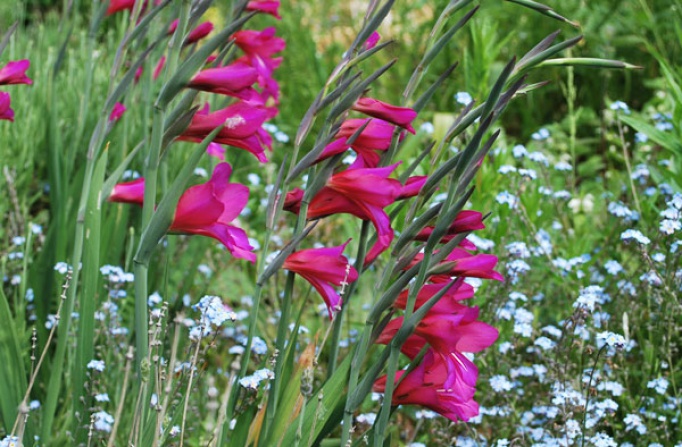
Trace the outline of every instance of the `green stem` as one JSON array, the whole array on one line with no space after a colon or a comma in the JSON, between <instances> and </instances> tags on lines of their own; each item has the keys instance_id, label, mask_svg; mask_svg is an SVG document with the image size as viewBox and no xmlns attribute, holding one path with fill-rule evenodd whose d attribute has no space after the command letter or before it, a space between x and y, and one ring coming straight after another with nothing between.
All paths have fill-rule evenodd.
<instances>
[{"instance_id":1,"label":"green stem","mask_svg":"<svg viewBox=\"0 0 682 447\"><path fill-rule=\"evenodd\" d=\"M341 309L335 317L333 324L333 330L331 342L331 350L329 359L328 374L328 379L336 369L338 358L339 345L342 329L343 317L348 306L349 300L353 294L357 284L357 280L350 285L345 296L349 298L343 300ZM356 259L355 266L359 278L362 273L364 265L364 261L368 236L370 225L370 221L363 221Z\"/></svg>"},{"instance_id":2,"label":"green stem","mask_svg":"<svg viewBox=\"0 0 682 447\"><path fill-rule=\"evenodd\" d=\"M276 343L276 350L277 354L275 368L275 380L271 382L271 389L269 394L267 410L266 424L264 433L265 435L263 439L269 439L269 434L275 415L279 398L279 391L281 383L283 366L286 357L285 352L285 342L287 341L288 323L290 317L291 303L293 296L293 291L295 276L294 272L288 272L282 304L281 314L278 329Z\"/></svg>"},{"instance_id":3,"label":"green stem","mask_svg":"<svg viewBox=\"0 0 682 447\"><path fill-rule=\"evenodd\" d=\"M141 229L141 235L147 229L156 205L157 185L160 152L162 140L164 115L164 111L155 107L154 112L150 147L145 162L144 176L145 182ZM140 374L142 360L148 357L148 314L147 310L148 288L147 283L148 263L141 263L135 260L135 324L136 370Z\"/></svg>"},{"instance_id":4,"label":"green stem","mask_svg":"<svg viewBox=\"0 0 682 447\"><path fill-rule=\"evenodd\" d=\"M262 286L257 285L254 294L254 302L251 313L248 328L247 340L242 358L239 374L235 379L235 383L246 374L250 360L252 342L254 337L257 324L257 319L262 293ZM227 416L226 420L229 421L233 418L234 411L236 406L236 400L240 390L239 386L235 384L233 388L227 408Z\"/></svg>"}]
</instances>

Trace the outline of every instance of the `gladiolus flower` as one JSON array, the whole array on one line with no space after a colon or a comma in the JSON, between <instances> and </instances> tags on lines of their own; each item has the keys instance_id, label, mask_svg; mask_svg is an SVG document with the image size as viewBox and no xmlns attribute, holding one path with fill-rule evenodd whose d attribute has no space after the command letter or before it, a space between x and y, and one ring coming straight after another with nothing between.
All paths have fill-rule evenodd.
<instances>
[{"instance_id":1,"label":"gladiolus flower","mask_svg":"<svg viewBox=\"0 0 682 447\"><path fill-rule=\"evenodd\" d=\"M265 103L271 96L277 103L279 96L279 86L272 76L274 70L278 68L281 62L282 58L274 58L273 55L281 51L285 48L285 41L281 38L275 37L275 27L270 27L262 31L244 30L236 32L233 36L235 44L245 53L244 57L237 59L236 63L242 63L250 66L257 70L258 74L258 84L262 89L262 102Z\"/></svg>"},{"instance_id":2,"label":"gladiolus flower","mask_svg":"<svg viewBox=\"0 0 682 447\"><path fill-rule=\"evenodd\" d=\"M257 81L258 75L257 71L252 67L242 64L232 64L227 66L203 70L193 77L189 83L188 87L198 90L227 95L240 98L247 100L251 98L254 93L258 94L250 87Z\"/></svg>"},{"instance_id":3,"label":"gladiolus flower","mask_svg":"<svg viewBox=\"0 0 682 447\"><path fill-rule=\"evenodd\" d=\"M165 65L166 61L166 57L162 56L159 60L155 68L152 76L155 81L160 75Z\"/></svg>"},{"instance_id":4,"label":"gladiolus flower","mask_svg":"<svg viewBox=\"0 0 682 447\"><path fill-rule=\"evenodd\" d=\"M144 70L143 66L139 66L136 70L134 77L134 83L137 84L142 75Z\"/></svg>"},{"instance_id":5,"label":"gladiolus flower","mask_svg":"<svg viewBox=\"0 0 682 447\"><path fill-rule=\"evenodd\" d=\"M347 140L369 121L362 131L356 138L350 146L359 156L350 168L372 168L378 166L380 158L380 154L376 151L386 151L390 146L395 126L387 122L380 119L351 119L345 121L335 136L336 140L340 139ZM318 162L342 152L346 149L341 146L333 143L328 145L318 158Z\"/></svg>"},{"instance_id":6,"label":"gladiolus flower","mask_svg":"<svg viewBox=\"0 0 682 447\"><path fill-rule=\"evenodd\" d=\"M430 277L431 282L440 282L448 280L450 276L473 277L503 281L504 279L502 275L493 270L498 261L497 255L479 254L474 255L463 249L459 248L455 248L439 265L442 272ZM407 270L423 259L424 255L420 252L412 260L406 268Z\"/></svg>"},{"instance_id":7,"label":"gladiolus flower","mask_svg":"<svg viewBox=\"0 0 682 447\"><path fill-rule=\"evenodd\" d=\"M184 43L187 45L194 43L202 39L210 34L214 30L214 25L209 21L200 24L196 27L188 34L187 38Z\"/></svg>"},{"instance_id":8,"label":"gladiolus flower","mask_svg":"<svg viewBox=\"0 0 682 447\"><path fill-rule=\"evenodd\" d=\"M370 263L388 247L393 239L394 234L390 224L390 219L383 209L394 202L400 193L402 186L398 180L387 178L397 166L397 164L391 166L380 168L350 169L333 175L328 181L326 186L322 188L309 204L307 219L315 219L338 213L347 213L372 222L377 232L377 240L367 254L365 264ZM295 213L299 212L303 193L300 189L289 193L286 198L284 208Z\"/></svg>"},{"instance_id":9,"label":"gladiolus flower","mask_svg":"<svg viewBox=\"0 0 682 447\"><path fill-rule=\"evenodd\" d=\"M218 126L225 125L214 139L215 143L224 144L244 149L254 154L262 162L266 162L267 158L264 153L264 148L271 148L271 137L261 126L266 120L272 116L272 110L266 108L241 101L209 114L204 110L197 112L194 116L189 126L178 139L180 140L200 142Z\"/></svg>"},{"instance_id":10,"label":"gladiolus flower","mask_svg":"<svg viewBox=\"0 0 682 447\"><path fill-rule=\"evenodd\" d=\"M374 48L380 39L381 38L380 34L376 31L374 31L367 39L365 42L364 47L365 51Z\"/></svg>"},{"instance_id":11,"label":"gladiolus flower","mask_svg":"<svg viewBox=\"0 0 682 447\"><path fill-rule=\"evenodd\" d=\"M113 107L112 111L109 117L109 122L113 122L119 120L122 116L125 111L126 111L126 107L122 104L118 102L117 101Z\"/></svg>"},{"instance_id":12,"label":"gladiolus flower","mask_svg":"<svg viewBox=\"0 0 682 447\"><path fill-rule=\"evenodd\" d=\"M401 107L392 105L373 98L365 97L357 100L352 109L373 117L387 121L401 127L413 134L416 132L411 124L418 114L412 108Z\"/></svg>"},{"instance_id":13,"label":"gladiolus flower","mask_svg":"<svg viewBox=\"0 0 682 447\"><path fill-rule=\"evenodd\" d=\"M206 152L209 156L212 156L217 158L224 162L225 159L225 151L226 151L224 147L217 143L211 142L208 146Z\"/></svg>"},{"instance_id":14,"label":"gladiolus flower","mask_svg":"<svg viewBox=\"0 0 682 447\"><path fill-rule=\"evenodd\" d=\"M235 257L255 262L256 256L245 232L231 223L240 213L247 204L249 193L249 189L242 184L229 182L232 170L231 166L226 163L219 163L208 182L190 187L180 197L169 232L184 234L195 234L211 237L221 242ZM109 199L110 201L142 204L144 196L144 179L138 179L132 182L116 185Z\"/></svg>"},{"instance_id":15,"label":"gladiolus flower","mask_svg":"<svg viewBox=\"0 0 682 447\"><path fill-rule=\"evenodd\" d=\"M8 62L3 68L0 68L0 85L19 84L26 84L31 85L32 81L26 74L26 72L30 66L30 62L27 58L22 60Z\"/></svg>"},{"instance_id":16,"label":"gladiolus flower","mask_svg":"<svg viewBox=\"0 0 682 447\"><path fill-rule=\"evenodd\" d=\"M478 414L479 410L478 404L473 400L478 373L478 369L467 357L460 353L453 353L447 356L442 356L430 349L425 355L421 363L403 378L404 371L396 372L395 383L402 379L393 392L392 405L419 405L438 413L455 422L459 420L467 421ZM386 375L376 381L374 385L374 392L385 392Z\"/></svg>"},{"instance_id":17,"label":"gladiolus flower","mask_svg":"<svg viewBox=\"0 0 682 447\"><path fill-rule=\"evenodd\" d=\"M139 178L132 181L116 184L113 189L108 199L111 202L136 204L142 206L144 198L144 186L145 188L144 178Z\"/></svg>"},{"instance_id":18,"label":"gladiolus flower","mask_svg":"<svg viewBox=\"0 0 682 447\"><path fill-rule=\"evenodd\" d=\"M280 20L281 18L278 11L280 4L279 0L274 1L272 0L252 0L247 3L246 10L249 11L255 11L260 12L274 16L276 19Z\"/></svg>"},{"instance_id":19,"label":"gladiolus flower","mask_svg":"<svg viewBox=\"0 0 682 447\"><path fill-rule=\"evenodd\" d=\"M456 311L456 306L451 306L451 304L458 304L458 302L472 298L474 295L474 288L470 285L463 282L463 279L458 279L456 284L448 289L438 302L428 311L433 313L450 312ZM423 285L417 294L415 302L414 310L418 309L425 303L444 288L448 286L449 282L429 284ZM393 306L405 310L409 296L409 288L400 293Z\"/></svg>"},{"instance_id":20,"label":"gladiolus flower","mask_svg":"<svg viewBox=\"0 0 682 447\"><path fill-rule=\"evenodd\" d=\"M433 312L431 308L424 317L417 325L414 332L408 339L415 337L420 337L431 345L436 352L446 355L454 351L463 352L479 352L490 346L497 340L499 334L496 328L478 320L479 312L479 307L470 307L456 303L448 303L447 307L455 312ZM390 321L375 342L381 344L388 344L398 332L403 323L404 317L400 316ZM422 340L412 340L412 344L417 344L410 349L410 343L406 343L408 356L415 351L419 351L423 345Z\"/></svg>"},{"instance_id":21,"label":"gladiolus flower","mask_svg":"<svg viewBox=\"0 0 682 447\"><path fill-rule=\"evenodd\" d=\"M400 192L397 198L397 200L405 199L413 197L419 194L419 193L428 179L428 176L412 176L407 179Z\"/></svg>"},{"instance_id":22,"label":"gladiolus flower","mask_svg":"<svg viewBox=\"0 0 682 447\"><path fill-rule=\"evenodd\" d=\"M184 45L188 45L196 42L200 40L205 37L213 31L214 25L209 21L200 24L191 31L184 42ZM173 34L176 30L179 23L179 19L175 19L170 25L168 31L169 35Z\"/></svg>"},{"instance_id":23,"label":"gladiolus flower","mask_svg":"<svg viewBox=\"0 0 682 447\"><path fill-rule=\"evenodd\" d=\"M237 46L248 55L257 55L265 59L269 58L274 54L284 50L286 44L283 38L275 37L276 29L273 27L268 27L261 31L249 30L245 30L237 31L233 36L234 41Z\"/></svg>"},{"instance_id":24,"label":"gladiolus flower","mask_svg":"<svg viewBox=\"0 0 682 447\"><path fill-rule=\"evenodd\" d=\"M319 292L326 304L330 318L333 319L334 313L341 309L342 298L333 286L342 286L342 290L347 285L358 279L358 273L350 264L347 258L342 254L348 242L341 245L327 248L307 249L298 251L288 256L282 267L303 277Z\"/></svg>"},{"instance_id":25,"label":"gladiolus flower","mask_svg":"<svg viewBox=\"0 0 682 447\"><path fill-rule=\"evenodd\" d=\"M110 0L109 5L106 11L106 15L110 15L121 11L128 10L132 10L135 4L135 0Z\"/></svg>"},{"instance_id":26,"label":"gladiolus flower","mask_svg":"<svg viewBox=\"0 0 682 447\"><path fill-rule=\"evenodd\" d=\"M470 210L465 210L458 213L453 222L448 229L445 235L441 240L442 244L451 240L459 234L464 232L468 232L486 228L482 221L483 216L481 212ZM431 226L427 226L421 230L415 238L415 240L422 241L426 241L432 233L435 227Z\"/></svg>"},{"instance_id":27,"label":"gladiolus flower","mask_svg":"<svg viewBox=\"0 0 682 447\"><path fill-rule=\"evenodd\" d=\"M9 93L4 92L0 92L0 120L14 121L14 111L10 108L11 99Z\"/></svg>"}]
</instances>

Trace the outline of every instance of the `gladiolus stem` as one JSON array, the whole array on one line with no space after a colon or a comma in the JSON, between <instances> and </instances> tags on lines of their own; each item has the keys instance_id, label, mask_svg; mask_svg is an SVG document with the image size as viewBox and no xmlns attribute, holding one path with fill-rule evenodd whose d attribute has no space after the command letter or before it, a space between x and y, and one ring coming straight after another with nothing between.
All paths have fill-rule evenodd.
<instances>
[{"instance_id":1,"label":"gladiolus stem","mask_svg":"<svg viewBox=\"0 0 682 447\"><path fill-rule=\"evenodd\" d=\"M248 327L247 340L242 358L239 374L235 379L235 384L241 378L245 376L248 369L248 365L250 360L251 348L256 326L259 307L261 298L262 286L256 285L253 296L253 306L251 312L250 319ZM240 386L233 386L232 392L230 398L227 408L227 415L226 420L231 420L232 419L240 389Z\"/></svg>"},{"instance_id":2,"label":"gladiolus stem","mask_svg":"<svg viewBox=\"0 0 682 447\"><path fill-rule=\"evenodd\" d=\"M270 431L275 415L279 398L279 389L281 384L283 365L286 359L285 350L285 345L287 338L288 324L293 296L295 273L291 271L287 273L287 278L282 301L281 315L278 328L276 343L276 349L277 355L275 369L275 379L271 384L270 395L268 401L265 435L264 439L268 439ZM293 342L293 333L290 342Z\"/></svg>"},{"instance_id":3,"label":"gladiolus stem","mask_svg":"<svg viewBox=\"0 0 682 447\"><path fill-rule=\"evenodd\" d=\"M331 348L329 360L328 377L330 377L336 369L338 358L338 351L342 328L343 317L348 304L349 299L344 299L342 305L341 309L335 316L333 323L334 324L331 343ZM358 277L362 274L366 250L366 244L371 223L368 221L363 221L361 229L361 233L356 258L355 267L358 273ZM351 297L357 284L357 280L349 285L348 289L344 294L345 297Z\"/></svg>"},{"instance_id":4,"label":"gladiolus stem","mask_svg":"<svg viewBox=\"0 0 682 447\"><path fill-rule=\"evenodd\" d=\"M398 368L398 363L400 352L400 346L393 346L392 344L388 364L386 387L384 393L384 398L381 409L374 427L375 431L374 436L374 447L382 447L384 444L385 433L391 411L393 393L395 382L395 373Z\"/></svg>"},{"instance_id":5,"label":"gladiolus stem","mask_svg":"<svg viewBox=\"0 0 682 447\"><path fill-rule=\"evenodd\" d=\"M163 131L164 111L155 107L154 112L150 146L145 161L144 177L145 183L141 227L143 234L148 226L156 205L157 183L159 160ZM148 341L148 329L147 300L148 296L147 283L147 264L136 261L135 266L135 315L136 369L139 374L142 360L147 357Z\"/></svg>"}]
</instances>

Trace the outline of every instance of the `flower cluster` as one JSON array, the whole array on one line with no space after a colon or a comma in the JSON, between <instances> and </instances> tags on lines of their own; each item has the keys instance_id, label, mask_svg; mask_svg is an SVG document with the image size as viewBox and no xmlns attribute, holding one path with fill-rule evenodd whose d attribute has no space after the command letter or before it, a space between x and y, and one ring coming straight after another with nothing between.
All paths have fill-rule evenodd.
<instances>
[{"instance_id":1,"label":"flower cluster","mask_svg":"<svg viewBox=\"0 0 682 447\"><path fill-rule=\"evenodd\" d=\"M192 78L186 87L235 98L234 102L224 108L211 112L208 103L194 114L189 125L179 136L177 140L200 142L216 129L221 128L207 150L208 154L225 160L225 145L243 149L254 154L259 161L266 162L265 149L272 149L272 138L262 125L278 113L276 106L279 99L279 87L272 74L282 61L272 55L284 50L284 40L274 36L275 28L268 28L262 31L242 30L231 36L234 43L244 54L229 65L206 68ZM230 182L232 167L227 163L218 163L210 179L205 183L190 187L180 197L169 232L180 234L193 234L211 237L219 241L237 258L255 262L256 255L245 231L232 224L246 206L249 195L248 186ZM108 201L142 205L144 200L145 179L141 177L132 181L116 184ZM265 13L278 17L279 2L267 2L251 1L246 10ZM209 21L199 25L187 35L184 44L191 44L207 36L214 27ZM133 9L135 0L121 1L111 0L106 14ZM125 108L118 103L112 111L110 122L119 119ZM176 32L178 24L177 20L170 25L169 34ZM211 57L206 63L212 63L216 57Z\"/></svg>"},{"instance_id":2,"label":"flower cluster","mask_svg":"<svg viewBox=\"0 0 682 447\"><path fill-rule=\"evenodd\" d=\"M393 390L392 405L422 405L454 421L468 421L479 413L478 403L474 399L478 370L469 356L492 345L498 337L497 329L479 320L479 307L463 305L461 301L472 298L475 292L474 287L464 281L465 278L485 278L502 280L502 276L493 270L498 258L492 255L469 253L477 247L465 238L460 245L465 248L455 248L436 268L438 273L430 276L428 283L415 293L409 289L402 292L394 303L395 308L405 309L410 301L410 295L414 293L414 310L418 310L440 292L445 294L431 307L402 346L400 351L413 361L427 345L426 353L420 363L410 372L398 371L395 379L398 386ZM480 213L464 210L456 217L443 241L451 240L457 233L467 232L484 227ZM404 317L398 317L388 322L377 339L377 343L390 344L404 323ZM375 382L374 389L378 392L384 391L387 378L383 376ZM406 269L423 260L423 254L417 254ZM425 234L417 237L423 239Z\"/></svg>"}]
</instances>

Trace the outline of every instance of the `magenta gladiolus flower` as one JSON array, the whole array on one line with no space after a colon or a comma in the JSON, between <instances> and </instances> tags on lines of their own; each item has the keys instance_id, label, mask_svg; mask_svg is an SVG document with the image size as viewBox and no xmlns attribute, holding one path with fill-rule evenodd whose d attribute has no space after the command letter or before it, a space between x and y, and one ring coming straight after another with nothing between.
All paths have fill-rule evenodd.
<instances>
[{"instance_id":1,"label":"magenta gladiolus flower","mask_svg":"<svg viewBox=\"0 0 682 447\"><path fill-rule=\"evenodd\" d=\"M225 159L225 153L226 149L218 143L210 142L206 150L206 153L210 156L216 157L222 161L226 160Z\"/></svg>"},{"instance_id":2,"label":"magenta gladiolus flower","mask_svg":"<svg viewBox=\"0 0 682 447\"><path fill-rule=\"evenodd\" d=\"M0 68L0 85L19 84L32 84L32 80L26 75L26 72L30 66L30 62L27 58L22 60L8 62L3 68Z\"/></svg>"},{"instance_id":3,"label":"magenta gladiolus flower","mask_svg":"<svg viewBox=\"0 0 682 447\"><path fill-rule=\"evenodd\" d=\"M365 97L357 100L352 109L363 113L372 117L387 121L401 127L413 134L416 132L411 124L418 114L412 108L401 107L392 105L373 98Z\"/></svg>"},{"instance_id":4,"label":"magenta gladiolus flower","mask_svg":"<svg viewBox=\"0 0 682 447\"><path fill-rule=\"evenodd\" d=\"M187 45L194 43L202 39L207 36L213 31L214 27L213 23L208 21L200 24L195 27L188 35L184 43Z\"/></svg>"},{"instance_id":5,"label":"magenta gladiolus flower","mask_svg":"<svg viewBox=\"0 0 682 447\"><path fill-rule=\"evenodd\" d=\"M128 10L132 10L135 4L135 0L110 0L108 7L106 11L106 15L110 15L121 11Z\"/></svg>"},{"instance_id":6,"label":"magenta gladiolus flower","mask_svg":"<svg viewBox=\"0 0 682 447\"><path fill-rule=\"evenodd\" d=\"M397 164L391 166L378 168L350 169L333 175L328 181L326 186L321 189L308 206L307 219L315 219L338 213L347 213L372 222L377 232L377 240L368 252L365 260L366 264L371 262L384 251L388 248L394 237L389 218L383 208L395 202L403 187L398 180L387 178L397 166ZM303 191L295 190L286 195L284 209L297 213L299 212Z\"/></svg>"},{"instance_id":7,"label":"magenta gladiolus flower","mask_svg":"<svg viewBox=\"0 0 682 447\"><path fill-rule=\"evenodd\" d=\"M450 241L458 234L465 232L469 232L486 228L482 221L483 216L481 212L470 210L465 210L458 213L453 222L448 229L446 234L440 241L444 243ZM427 226L421 230L415 238L415 240L422 241L426 241L433 231L435 227L431 226Z\"/></svg>"},{"instance_id":8,"label":"magenta gladiolus flower","mask_svg":"<svg viewBox=\"0 0 682 447\"><path fill-rule=\"evenodd\" d=\"M137 84L142 75L144 70L143 66L141 66L137 68L134 76L134 83Z\"/></svg>"},{"instance_id":9,"label":"magenta gladiolus flower","mask_svg":"<svg viewBox=\"0 0 682 447\"><path fill-rule=\"evenodd\" d=\"M285 40L275 36L275 28L271 27L262 31L244 30L236 32L233 36L234 42L246 55L236 60L236 63L240 63L248 65L254 68L258 73L258 84L262 90L261 94L263 103L266 103L269 98L273 98L276 104L278 102L279 94L279 85L273 77L273 73L279 66L282 60L281 58L274 58L273 55L281 51L285 48Z\"/></svg>"},{"instance_id":10,"label":"magenta gladiolus flower","mask_svg":"<svg viewBox=\"0 0 682 447\"><path fill-rule=\"evenodd\" d=\"M380 119L369 119L350 119L343 122L339 131L336 135L337 138L344 137L349 138L364 125L368 120L369 123L355 140L353 146L359 146L369 148L375 150L385 150L389 148L395 127L388 122Z\"/></svg>"},{"instance_id":11,"label":"magenta gladiolus flower","mask_svg":"<svg viewBox=\"0 0 682 447\"><path fill-rule=\"evenodd\" d=\"M254 154L262 162L266 162L267 158L264 153L264 148L271 148L271 136L261 127L264 122L272 116L272 109L240 101L210 114L205 110L200 111L195 114L189 126L178 139L180 140L200 142L218 126L225 125L214 140L215 143L224 144L244 149Z\"/></svg>"},{"instance_id":12,"label":"magenta gladiolus flower","mask_svg":"<svg viewBox=\"0 0 682 447\"><path fill-rule=\"evenodd\" d=\"M273 27L268 27L261 31L249 30L245 30L237 31L233 36L235 44L245 53L249 55L257 55L265 59L269 58L274 54L284 50L286 44L283 38L275 37L276 29Z\"/></svg>"},{"instance_id":13,"label":"magenta gladiolus flower","mask_svg":"<svg viewBox=\"0 0 682 447\"><path fill-rule=\"evenodd\" d=\"M499 334L496 328L477 320L479 313L479 307L470 307L460 304L451 302L446 305L451 312L436 311L430 310L418 324L414 332L410 337L420 337L430 344L433 349L441 354L446 355L454 351L463 352L478 352L490 346L497 340ZM400 316L390 321L375 342L381 344L389 344L403 323L404 317ZM422 341L415 340L411 342L417 344L410 349L410 342L407 349L413 352Z\"/></svg>"},{"instance_id":14,"label":"magenta gladiolus flower","mask_svg":"<svg viewBox=\"0 0 682 447\"><path fill-rule=\"evenodd\" d=\"M155 81L160 75L162 71L165 66L166 60L166 56L162 56L159 60L155 68L152 76Z\"/></svg>"},{"instance_id":15,"label":"magenta gladiolus flower","mask_svg":"<svg viewBox=\"0 0 682 447\"><path fill-rule=\"evenodd\" d=\"M123 113L127 110L125 106L118 102L113 106L112 111L109 117L109 122L113 122L118 120L122 117Z\"/></svg>"},{"instance_id":16,"label":"magenta gladiolus flower","mask_svg":"<svg viewBox=\"0 0 682 447\"><path fill-rule=\"evenodd\" d=\"M348 242L339 246L324 248L300 250L288 256L282 267L303 277L320 293L327 306L330 318L333 319L334 313L341 309L342 298L333 286L342 286L342 287L357 280L358 273L350 264L347 258L342 254Z\"/></svg>"},{"instance_id":17,"label":"magenta gladiolus flower","mask_svg":"<svg viewBox=\"0 0 682 447\"><path fill-rule=\"evenodd\" d=\"M493 270L498 261L497 255L479 254L473 255L464 249L456 248L439 264L445 272L440 274L431 276L430 279L433 282L440 282L447 281L452 277L456 276L461 277L473 277L487 279L492 279L502 281L504 280L503 276L497 272ZM406 268L410 268L423 259L424 255L420 252L412 260Z\"/></svg>"},{"instance_id":18,"label":"magenta gladiolus flower","mask_svg":"<svg viewBox=\"0 0 682 447\"><path fill-rule=\"evenodd\" d=\"M366 123L370 121L350 146L359 156L351 166L353 168L372 168L378 166L380 158L380 154L376 151L386 151L390 146L395 128L394 124L378 119L351 119L345 121L335 136L336 140L327 146L323 151L318 159L320 161L342 152L348 147L341 144L335 144L339 140L343 140L344 142L357 132Z\"/></svg>"},{"instance_id":19,"label":"magenta gladiolus flower","mask_svg":"<svg viewBox=\"0 0 682 447\"><path fill-rule=\"evenodd\" d=\"M191 31L184 42L184 45L188 45L196 42L200 40L205 37L213 31L214 25L209 21L200 24ZM169 35L173 34L176 30L179 23L179 19L175 19L170 25L168 31Z\"/></svg>"},{"instance_id":20,"label":"magenta gladiolus flower","mask_svg":"<svg viewBox=\"0 0 682 447\"><path fill-rule=\"evenodd\" d=\"M252 0L247 3L246 10L249 11L255 11L260 12L274 16L274 17L280 21L281 17L278 10L280 5L280 0Z\"/></svg>"},{"instance_id":21,"label":"magenta gladiolus flower","mask_svg":"<svg viewBox=\"0 0 682 447\"><path fill-rule=\"evenodd\" d=\"M0 120L14 121L14 111L10 108L11 100L9 93L4 92L0 92Z\"/></svg>"},{"instance_id":22,"label":"magenta gladiolus flower","mask_svg":"<svg viewBox=\"0 0 682 447\"><path fill-rule=\"evenodd\" d=\"M116 184L113 189L108 199L109 202L138 204L142 207L144 198L144 178L139 178L132 181Z\"/></svg>"},{"instance_id":23,"label":"magenta gladiolus flower","mask_svg":"<svg viewBox=\"0 0 682 447\"><path fill-rule=\"evenodd\" d=\"M463 282L463 279L458 279L456 284L448 289L435 306L431 308L429 312L439 313L444 312L454 312L457 307L450 304L458 305L460 301L471 299L474 295L474 288L470 285ZM442 282L444 283L424 284L417 294L414 310L418 309L425 303L444 288L448 286L450 282ZM409 296L409 288L400 293L393 306L405 310Z\"/></svg>"},{"instance_id":24,"label":"magenta gladiolus flower","mask_svg":"<svg viewBox=\"0 0 682 447\"><path fill-rule=\"evenodd\" d=\"M193 77L189 83L188 87L199 90L241 98L247 100L258 93L250 87L258 80L258 74L256 69L247 65L235 63L227 66L203 70Z\"/></svg>"},{"instance_id":25,"label":"magenta gladiolus flower","mask_svg":"<svg viewBox=\"0 0 682 447\"><path fill-rule=\"evenodd\" d=\"M364 49L367 50L374 48L380 39L381 38L380 34L376 31L374 31L366 40L364 45Z\"/></svg>"},{"instance_id":26,"label":"magenta gladiolus flower","mask_svg":"<svg viewBox=\"0 0 682 447\"><path fill-rule=\"evenodd\" d=\"M466 421L478 414L479 410L478 404L473 400L478 373L478 369L467 357L460 353L453 353L443 357L430 348L426 353L421 363L404 377L405 371L396 372L396 382L402 379L393 392L392 405L419 405L438 413L455 422L459 420ZM374 390L381 393L385 390L386 375L375 381Z\"/></svg>"},{"instance_id":27,"label":"magenta gladiolus flower","mask_svg":"<svg viewBox=\"0 0 682 447\"><path fill-rule=\"evenodd\" d=\"M184 192L180 198L169 231L173 233L201 235L211 237L221 242L235 257L255 262L256 256L245 232L241 228L231 225L247 204L249 193L249 189L242 184L229 182L232 170L231 166L226 163L220 163L216 167L211 178L208 182L191 187ZM109 199L110 201L142 204L144 195L144 179L138 179L134 181L116 185Z\"/></svg>"},{"instance_id":28,"label":"magenta gladiolus flower","mask_svg":"<svg viewBox=\"0 0 682 447\"><path fill-rule=\"evenodd\" d=\"M428 179L428 176L410 176L406 181L404 186L402 187L397 200L399 200L413 197L419 194L419 193Z\"/></svg>"}]
</instances>

